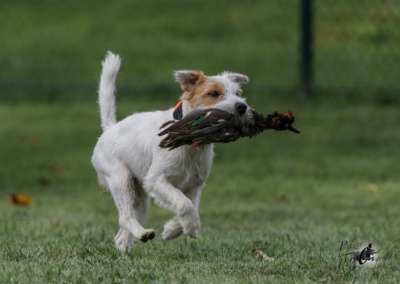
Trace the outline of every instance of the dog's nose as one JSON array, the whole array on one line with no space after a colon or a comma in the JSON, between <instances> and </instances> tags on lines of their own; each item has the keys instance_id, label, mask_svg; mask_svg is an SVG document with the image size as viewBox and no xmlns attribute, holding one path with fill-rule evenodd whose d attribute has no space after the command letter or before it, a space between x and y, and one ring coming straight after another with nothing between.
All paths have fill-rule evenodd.
<instances>
[{"instance_id":1,"label":"dog's nose","mask_svg":"<svg viewBox=\"0 0 400 284\"><path fill-rule=\"evenodd\" d=\"M235 107L239 115L243 115L246 111L247 109L247 105L243 103L239 103L241 102L237 103L236 102Z\"/></svg>"}]
</instances>

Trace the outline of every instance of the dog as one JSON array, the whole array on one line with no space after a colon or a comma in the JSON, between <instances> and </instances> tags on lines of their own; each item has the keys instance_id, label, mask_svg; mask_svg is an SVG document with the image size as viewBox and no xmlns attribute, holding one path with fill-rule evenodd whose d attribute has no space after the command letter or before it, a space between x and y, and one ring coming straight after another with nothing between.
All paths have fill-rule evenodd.
<instances>
[{"instance_id":1,"label":"dog","mask_svg":"<svg viewBox=\"0 0 400 284\"><path fill-rule=\"evenodd\" d=\"M211 144L196 148L191 146L183 146L170 151L159 147L161 139L158 135L160 125L173 118L178 119L194 109L214 107L227 111L245 120L252 121L252 111L241 94L243 85L249 83L249 78L244 74L225 72L215 76L207 76L201 71L182 70L174 72L175 80L180 84L182 91L178 107L150 112L135 113L118 122L116 118L115 83L122 62L119 55L108 52L103 62L98 93L98 101L100 109L101 125L103 132L96 143L91 160L97 174L99 184L110 192L117 208L119 229L114 238L116 247L123 252L129 250L135 240L147 241L155 238L155 231L144 227L148 204L150 198L159 206L175 213L175 217L165 223L161 237L165 240L171 240L183 234L194 238L198 236L200 228L199 206L202 191L212 166L215 147Z\"/></svg>"}]
</instances>

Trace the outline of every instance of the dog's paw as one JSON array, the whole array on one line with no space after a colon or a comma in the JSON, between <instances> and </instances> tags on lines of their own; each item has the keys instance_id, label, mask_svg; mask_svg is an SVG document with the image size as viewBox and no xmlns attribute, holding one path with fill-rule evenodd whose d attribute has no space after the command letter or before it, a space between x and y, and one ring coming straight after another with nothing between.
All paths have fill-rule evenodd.
<instances>
[{"instance_id":1,"label":"dog's paw","mask_svg":"<svg viewBox=\"0 0 400 284\"><path fill-rule=\"evenodd\" d=\"M152 240L155 236L155 231L152 229L146 229L142 235L141 234L140 240L143 242L147 242L148 240Z\"/></svg>"},{"instance_id":2,"label":"dog's paw","mask_svg":"<svg viewBox=\"0 0 400 284\"><path fill-rule=\"evenodd\" d=\"M133 243L133 239L131 234L127 231L123 229L120 229L117 234L114 238L116 248L120 251L123 252L128 252L131 248Z\"/></svg>"},{"instance_id":3,"label":"dog's paw","mask_svg":"<svg viewBox=\"0 0 400 284\"><path fill-rule=\"evenodd\" d=\"M192 238L197 238L199 236L200 232L200 225L196 225L192 224L188 226L186 226L183 228L183 232L186 236L187 235Z\"/></svg>"},{"instance_id":4,"label":"dog's paw","mask_svg":"<svg viewBox=\"0 0 400 284\"><path fill-rule=\"evenodd\" d=\"M163 240L171 240L176 238L180 236L183 232L182 226L181 225L179 221L175 218L173 218L164 225L163 231L161 236Z\"/></svg>"},{"instance_id":5,"label":"dog's paw","mask_svg":"<svg viewBox=\"0 0 400 284\"><path fill-rule=\"evenodd\" d=\"M183 229L183 233L193 238L197 238L199 236L200 230L200 220L198 216L194 216L196 217L189 218L185 218L181 219L181 225Z\"/></svg>"}]
</instances>

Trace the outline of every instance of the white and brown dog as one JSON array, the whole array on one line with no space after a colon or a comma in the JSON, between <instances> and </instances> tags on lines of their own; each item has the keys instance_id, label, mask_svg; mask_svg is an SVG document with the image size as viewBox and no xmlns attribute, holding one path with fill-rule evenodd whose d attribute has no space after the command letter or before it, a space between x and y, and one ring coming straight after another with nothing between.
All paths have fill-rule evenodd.
<instances>
[{"instance_id":1,"label":"white and brown dog","mask_svg":"<svg viewBox=\"0 0 400 284\"><path fill-rule=\"evenodd\" d=\"M173 109L132 114L118 123L116 119L115 93L115 83L121 62L118 55L109 52L102 64L102 70L99 87L99 101L103 133L98 140L92 156L92 163L97 173L99 183L110 191L118 210L119 218L119 230L115 237L115 243L118 249L124 251L130 248L134 240L146 241L155 237L155 230L143 228L149 197L153 198L158 205L173 212L177 215L165 224L161 237L166 240L172 239L184 234L194 237L198 235L200 227L200 220L198 211L202 189L211 169L214 155L213 145L207 145L196 149L190 146L184 146L170 151L160 148L159 144L161 139L158 135L159 127L165 122L176 116L181 111L183 116L193 109L209 107L223 109L250 121L253 117L245 100L241 95L241 85L248 83L248 77L241 74L226 72L216 76L207 76L198 71L175 71L175 80L180 84L183 91L179 110Z\"/></svg>"}]
</instances>

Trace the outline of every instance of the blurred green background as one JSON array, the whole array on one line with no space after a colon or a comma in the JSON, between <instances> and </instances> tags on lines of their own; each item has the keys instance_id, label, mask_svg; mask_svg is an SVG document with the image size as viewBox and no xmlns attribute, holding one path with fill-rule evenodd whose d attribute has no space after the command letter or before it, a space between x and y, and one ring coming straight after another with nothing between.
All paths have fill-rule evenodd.
<instances>
[{"instance_id":1,"label":"blurred green background","mask_svg":"<svg viewBox=\"0 0 400 284\"><path fill-rule=\"evenodd\" d=\"M315 96L305 101L299 98L299 0L237 1L19 1L2 0L0 4L0 203L0 283L188 283L261 283L358 282L395 283L399 280L400 188L399 78L400 74L400 1L394 0L314 0L315 8ZM204 192L201 206L202 236L197 240L180 239L165 243L158 238L147 244L137 243L131 253L121 254L113 248L113 237L117 229L117 216L111 197L97 186L95 174L90 164L90 154L100 133L96 89L102 59L108 49L122 55L123 65L118 79L119 117L123 118L133 112L167 108L175 104L180 88L173 82L172 71L178 69L200 69L210 74L228 70L248 74L252 80L244 93L251 105L261 112L293 110L303 134L268 132L258 137L216 147L215 165ZM342 240L348 240L353 250L369 241L378 246L380 261L376 267L352 269L340 261L339 248ZM153 206L147 224L160 234L162 225L172 214ZM11 192L25 192L34 199L29 208L14 207L7 199ZM275 260L261 260L254 251L261 251Z\"/></svg>"},{"instance_id":2,"label":"blurred green background","mask_svg":"<svg viewBox=\"0 0 400 284\"><path fill-rule=\"evenodd\" d=\"M299 11L301 1L187 1L95 1L15 1L3 0L0 4L1 15L0 36L1 47L0 58L1 100L37 100L52 101L60 99L79 100L94 100L101 59L108 49L123 55L123 71L118 82L126 91L120 95L138 95L167 93L176 96L178 90L172 82L171 70L186 68L197 68L211 74L227 69L248 74L252 80L251 89L258 93L285 94L295 95L299 79ZM315 1L315 85L318 95L352 95L360 98L369 94L392 97L400 91L397 82L400 70L398 63L400 56L400 31L397 26L400 18L400 3L396 0L363 0L357 1L337 0Z\"/></svg>"}]
</instances>

